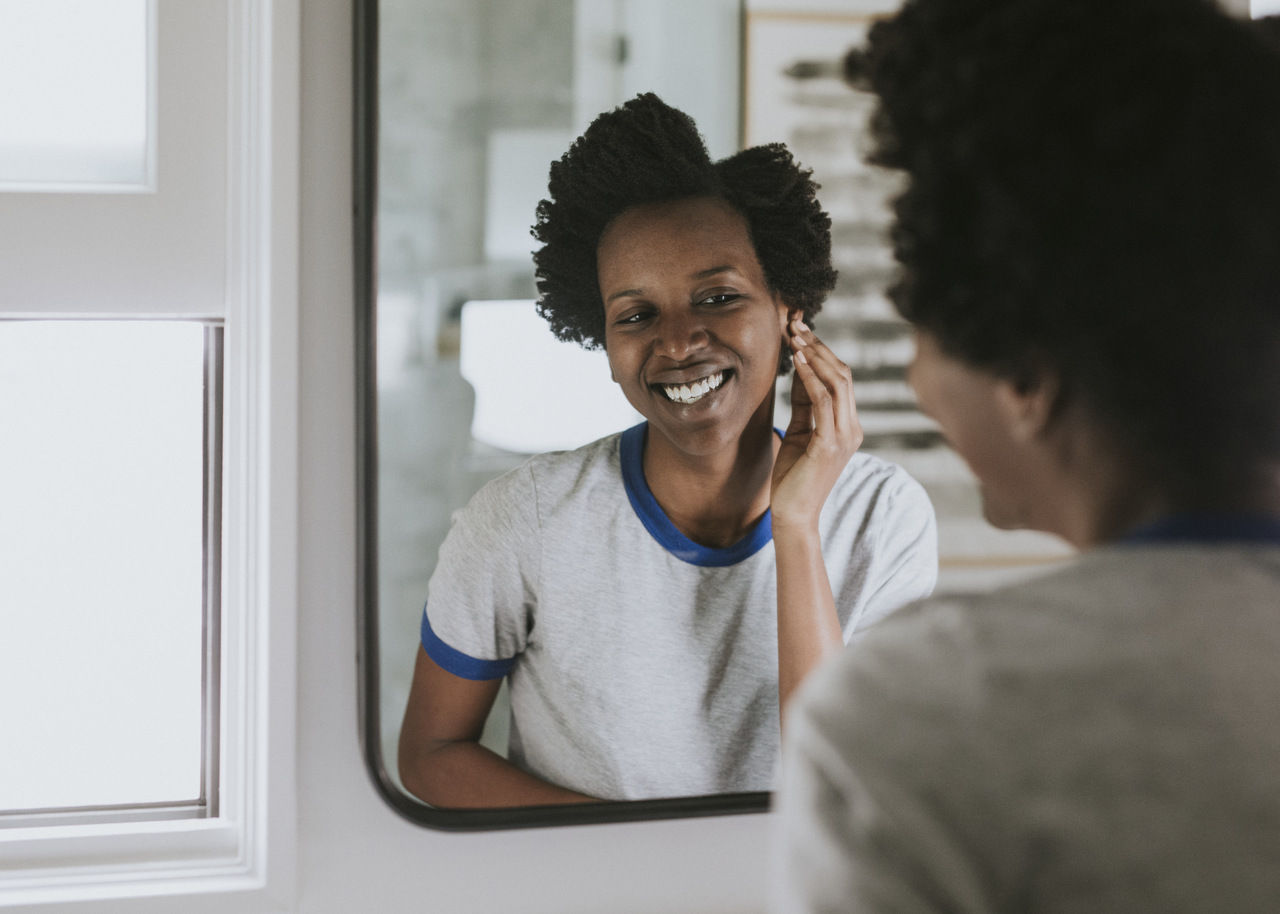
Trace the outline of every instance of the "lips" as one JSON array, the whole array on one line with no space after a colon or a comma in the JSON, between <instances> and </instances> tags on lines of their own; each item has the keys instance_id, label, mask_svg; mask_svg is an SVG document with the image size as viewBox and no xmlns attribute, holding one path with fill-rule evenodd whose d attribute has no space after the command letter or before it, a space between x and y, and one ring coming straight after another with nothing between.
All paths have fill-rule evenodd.
<instances>
[{"instance_id":1,"label":"lips","mask_svg":"<svg viewBox=\"0 0 1280 914\"><path fill-rule=\"evenodd\" d=\"M725 378L725 372L721 370L702 377L686 382L667 384L663 383L652 385L662 391L671 401L683 404L690 404L696 402L721 386Z\"/></svg>"}]
</instances>

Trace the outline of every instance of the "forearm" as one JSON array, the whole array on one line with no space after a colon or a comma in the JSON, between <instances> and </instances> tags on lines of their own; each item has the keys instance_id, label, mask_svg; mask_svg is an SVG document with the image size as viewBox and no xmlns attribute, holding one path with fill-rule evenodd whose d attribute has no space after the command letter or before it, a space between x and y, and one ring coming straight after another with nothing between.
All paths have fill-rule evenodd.
<instances>
[{"instance_id":1,"label":"forearm","mask_svg":"<svg viewBox=\"0 0 1280 914\"><path fill-rule=\"evenodd\" d=\"M417 797L433 805L445 808L511 807L596 802L594 798L549 783L523 770L494 752L474 741L457 741L417 747L401 753L400 772L406 788Z\"/></svg>"},{"instance_id":2,"label":"forearm","mask_svg":"<svg viewBox=\"0 0 1280 914\"><path fill-rule=\"evenodd\" d=\"M820 537L814 524L794 527L775 527L774 535L777 575L777 617L780 708L785 716L787 702L801 682L823 659L843 646L843 637L821 549Z\"/></svg>"}]
</instances>

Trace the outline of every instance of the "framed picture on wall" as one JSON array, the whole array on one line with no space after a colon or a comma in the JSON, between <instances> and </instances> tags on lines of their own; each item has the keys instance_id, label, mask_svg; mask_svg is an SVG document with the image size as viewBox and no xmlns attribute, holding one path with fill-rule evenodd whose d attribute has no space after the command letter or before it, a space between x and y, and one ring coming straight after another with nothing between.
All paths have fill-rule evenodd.
<instances>
[{"instance_id":1,"label":"framed picture on wall","mask_svg":"<svg viewBox=\"0 0 1280 914\"><path fill-rule=\"evenodd\" d=\"M746 15L743 145L752 146L775 141L790 143L794 132L806 130L815 120L852 127L848 122L849 115L868 108L871 98L851 92L841 80L841 64L849 49L864 44L870 28L882 15L761 9L749 9Z\"/></svg>"}]
</instances>

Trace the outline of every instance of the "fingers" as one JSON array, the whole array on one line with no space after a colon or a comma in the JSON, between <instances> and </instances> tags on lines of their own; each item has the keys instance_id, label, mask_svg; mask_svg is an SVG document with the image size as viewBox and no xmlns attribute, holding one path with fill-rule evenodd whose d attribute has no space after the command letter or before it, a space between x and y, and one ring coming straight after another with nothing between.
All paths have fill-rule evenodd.
<instances>
[{"instance_id":1,"label":"fingers","mask_svg":"<svg viewBox=\"0 0 1280 914\"><path fill-rule=\"evenodd\" d=\"M813 426L813 416L812 401L805 384L801 377L801 363L805 358L801 350L796 347L794 336L788 331L788 343L792 349L793 361L796 374L790 389L791 417L786 432L787 437L811 433Z\"/></svg>"},{"instance_id":2,"label":"fingers","mask_svg":"<svg viewBox=\"0 0 1280 914\"><path fill-rule=\"evenodd\" d=\"M809 403L809 409L805 410L807 423L816 436L821 440L833 440L836 434L836 424L834 398L831 390L810 363L804 348L797 348L794 355L796 382L793 386L802 388ZM793 409L793 418L797 411Z\"/></svg>"},{"instance_id":3,"label":"fingers","mask_svg":"<svg viewBox=\"0 0 1280 914\"><path fill-rule=\"evenodd\" d=\"M796 377L802 383L793 386L793 411L798 404L795 387L802 386L805 398L812 404L805 419L810 420L817 436L847 439L855 450L862 440L861 426L857 418L851 370L798 318L791 323L789 337L796 366Z\"/></svg>"},{"instance_id":4,"label":"fingers","mask_svg":"<svg viewBox=\"0 0 1280 914\"><path fill-rule=\"evenodd\" d=\"M801 375L801 368L800 363L797 359L795 366L796 375L791 387L791 415L785 435L789 438L802 434L808 434L813 428L813 413L811 400Z\"/></svg>"}]
</instances>

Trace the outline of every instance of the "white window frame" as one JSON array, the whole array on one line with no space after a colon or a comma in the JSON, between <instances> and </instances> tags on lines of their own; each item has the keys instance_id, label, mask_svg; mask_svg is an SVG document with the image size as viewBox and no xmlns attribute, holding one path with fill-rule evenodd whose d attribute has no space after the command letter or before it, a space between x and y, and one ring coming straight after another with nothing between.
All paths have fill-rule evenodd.
<instances>
[{"instance_id":1,"label":"white window frame","mask_svg":"<svg viewBox=\"0 0 1280 914\"><path fill-rule=\"evenodd\" d=\"M218 813L213 818L0 828L0 907L114 899L96 910L147 911L287 911L293 909L296 836L295 768L297 547L298 214L300 15L299 0L226 0L230 16L225 327L220 738Z\"/></svg>"}]
</instances>

